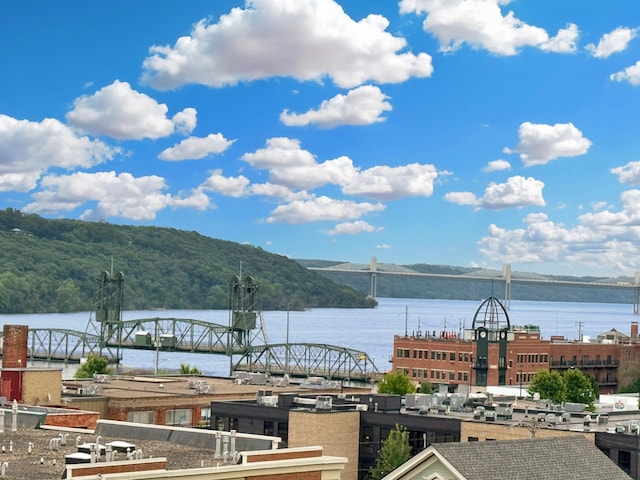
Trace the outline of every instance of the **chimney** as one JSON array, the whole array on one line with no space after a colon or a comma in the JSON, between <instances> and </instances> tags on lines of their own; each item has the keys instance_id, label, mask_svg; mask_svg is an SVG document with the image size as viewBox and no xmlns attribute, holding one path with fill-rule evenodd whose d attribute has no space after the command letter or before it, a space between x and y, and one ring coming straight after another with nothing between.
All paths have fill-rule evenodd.
<instances>
[{"instance_id":1,"label":"chimney","mask_svg":"<svg viewBox=\"0 0 640 480\"><path fill-rule=\"evenodd\" d=\"M638 322L636 321L632 321L631 324L631 330L630 328L631 338L632 340L636 340L638 337Z\"/></svg>"},{"instance_id":2,"label":"chimney","mask_svg":"<svg viewBox=\"0 0 640 480\"><path fill-rule=\"evenodd\" d=\"M24 325L4 325L3 330L3 345L2 368L23 368L27 366L28 332L28 326Z\"/></svg>"}]
</instances>

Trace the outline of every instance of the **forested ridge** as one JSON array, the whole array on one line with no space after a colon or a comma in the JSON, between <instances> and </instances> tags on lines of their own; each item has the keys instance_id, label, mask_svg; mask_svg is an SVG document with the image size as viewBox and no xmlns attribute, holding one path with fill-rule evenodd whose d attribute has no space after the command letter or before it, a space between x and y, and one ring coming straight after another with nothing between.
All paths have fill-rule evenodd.
<instances>
[{"instance_id":1,"label":"forested ridge","mask_svg":"<svg viewBox=\"0 0 640 480\"><path fill-rule=\"evenodd\" d=\"M284 256L273 254L256 247L207 237L195 232L166 228L116 225L107 223L62 219L53 220L11 209L0 210L0 313L34 313L88 311L92 309L99 276L104 270L124 273L124 306L126 310L159 309L229 309L229 286L232 278L239 274L252 276L258 286L259 307L263 309L301 309L313 307L337 307L354 308L375 306L375 301L352 287L335 283Z\"/></svg>"}]
</instances>

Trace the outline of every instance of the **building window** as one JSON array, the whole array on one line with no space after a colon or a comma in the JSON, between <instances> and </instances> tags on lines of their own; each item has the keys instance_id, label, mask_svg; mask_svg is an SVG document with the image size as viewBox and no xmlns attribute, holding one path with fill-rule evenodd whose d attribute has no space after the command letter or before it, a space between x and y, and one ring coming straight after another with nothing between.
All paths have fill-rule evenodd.
<instances>
[{"instance_id":1,"label":"building window","mask_svg":"<svg viewBox=\"0 0 640 480\"><path fill-rule=\"evenodd\" d=\"M238 431L238 418L236 417L231 417L228 419L229 425L228 431L234 430Z\"/></svg>"},{"instance_id":2,"label":"building window","mask_svg":"<svg viewBox=\"0 0 640 480\"><path fill-rule=\"evenodd\" d=\"M166 411L166 425L181 426L192 426L192 409L171 409Z\"/></svg>"},{"instance_id":3,"label":"building window","mask_svg":"<svg viewBox=\"0 0 640 480\"><path fill-rule=\"evenodd\" d=\"M288 441L288 423L284 422L278 422L277 427L277 436L281 438L283 442L287 443Z\"/></svg>"},{"instance_id":4,"label":"building window","mask_svg":"<svg viewBox=\"0 0 640 480\"><path fill-rule=\"evenodd\" d=\"M148 424L154 424L154 411L131 411L127 413L127 420L128 422Z\"/></svg>"},{"instance_id":5,"label":"building window","mask_svg":"<svg viewBox=\"0 0 640 480\"><path fill-rule=\"evenodd\" d=\"M198 427L199 426L203 427L207 427L210 425L211 415L211 408L209 407L204 407L200 409L200 419Z\"/></svg>"},{"instance_id":6,"label":"building window","mask_svg":"<svg viewBox=\"0 0 640 480\"><path fill-rule=\"evenodd\" d=\"M455 352L450 352L450 361L455 361Z\"/></svg>"},{"instance_id":7,"label":"building window","mask_svg":"<svg viewBox=\"0 0 640 480\"><path fill-rule=\"evenodd\" d=\"M455 372L451 371L450 373L449 371L449 380L455 380Z\"/></svg>"},{"instance_id":8,"label":"building window","mask_svg":"<svg viewBox=\"0 0 640 480\"><path fill-rule=\"evenodd\" d=\"M470 442L477 442L479 441L478 437L474 437L470 436L471 437L468 437L467 441Z\"/></svg>"},{"instance_id":9,"label":"building window","mask_svg":"<svg viewBox=\"0 0 640 480\"><path fill-rule=\"evenodd\" d=\"M274 425L273 421L264 421L263 424L263 434L266 436L273 436L274 432Z\"/></svg>"},{"instance_id":10,"label":"building window","mask_svg":"<svg viewBox=\"0 0 640 480\"><path fill-rule=\"evenodd\" d=\"M618 453L618 466L628 473L630 472L631 460L631 456L630 452L621 450Z\"/></svg>"}]
</instances>

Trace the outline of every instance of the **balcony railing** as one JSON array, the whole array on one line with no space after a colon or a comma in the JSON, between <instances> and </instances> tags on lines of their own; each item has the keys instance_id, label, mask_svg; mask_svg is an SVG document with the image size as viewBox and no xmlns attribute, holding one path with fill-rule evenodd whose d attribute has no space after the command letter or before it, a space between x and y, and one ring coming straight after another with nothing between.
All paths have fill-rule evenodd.
<instances>
[{"instance_id":1,"label":"balcony railing","mask_svg":"<svg viewBox=\"0 0 640 480\"><path fill-rule=\"evenodd\" d=\"M573 368L571 367L580 368L616 368L620 365L618 361L604 361L598 360L576 361L571 361L561 360L559 361L551 361L550 363L551 367L556 368Z\"/></svg>"}]
</instances>

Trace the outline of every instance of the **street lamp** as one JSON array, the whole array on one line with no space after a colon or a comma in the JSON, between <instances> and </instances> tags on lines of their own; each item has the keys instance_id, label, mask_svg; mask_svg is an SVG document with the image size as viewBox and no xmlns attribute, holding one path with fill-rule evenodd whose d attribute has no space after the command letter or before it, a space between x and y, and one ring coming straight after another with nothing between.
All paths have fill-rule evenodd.
<instances>
[{"instance_id":1,"label":"street lamp","mask_svg":"<svg viewBox=\"0 0 640 480\"><path fill-rule=\"evenodd\" d=\"M519 398L522 398L522 388L523 380L522 369L520 369L519 372L519 387L520 391Z\"/></svg>"}]
</instances>

